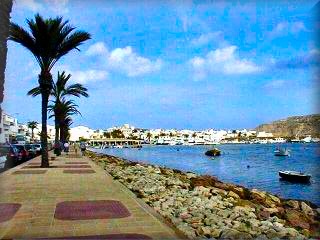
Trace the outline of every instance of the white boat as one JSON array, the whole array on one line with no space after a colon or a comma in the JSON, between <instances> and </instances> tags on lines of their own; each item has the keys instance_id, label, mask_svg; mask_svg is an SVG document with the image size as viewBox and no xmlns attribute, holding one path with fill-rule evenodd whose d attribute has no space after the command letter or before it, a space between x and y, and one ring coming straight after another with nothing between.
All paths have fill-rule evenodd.
<instances>
[{"instance_id":1,"label":"white boat","mask_svg":"<svg viewBox=\"0 0 320 240\"><path fill-rule=\"evenodd\" d=\"M320 138L312 138L312 140L311 141L315 143L316 143L320 142Z\"/></svg>"},{"instance_id":2,"label":"white boat","mask_svg":"<svg viewBox=\"0 0 320 240\"><path fill-rule=\"evenodd\" d=\"M115 145L114 148L117 148L122 149L124 147L121 145Z\"/></svg>"},{"instance_id":3,"label":"white boat","mask_svg":"<svg viewBox=\"0 0 320 240\"><path fill-rule=\"evenodd\" d=\"M280 137L278 138L276 138L272 141L275 143L285 143L286 141L286 140Z\"/></svg>"},{"instance_id":4,"label":"white boat","mask_svg":"<svg viewBox=\"0 0 320 240\"><path fill-rule=\"evenodd\" d=\"M306 143L310 143L312 139L310 135L305 138L301 140Z\"/></svg>"},{"instance_id":5,"label":"white boat","mask_svg":"<svg viewBox=\"0 0 320 240\"><path fill-rule=\"evenodd\" d=\"M268 142L268 141L264 139L265 140L259 140L258 143L263 144L267 144Z\"/></svg>"},{"instance_id":6,"label":"white boat","mask_svg":"<svg viewBox=\"0 0 320 240\"><path fill-rule=\"evenodd\" d=\"M286 149L281 149L279 148L274 151L275 156L290 156L290 150Z\"/></svg>"},{"instance_id":7,"label":"white boat","mask_svg":"<svg viewBox=\"0 0 320 240\"><path fill-rule=\"evenodd\" d=\"M195 143L193 144L198 145L205 145L205 141L203 139L199 138L200 139L195 139Z\"/></svg>"}]
</instances>

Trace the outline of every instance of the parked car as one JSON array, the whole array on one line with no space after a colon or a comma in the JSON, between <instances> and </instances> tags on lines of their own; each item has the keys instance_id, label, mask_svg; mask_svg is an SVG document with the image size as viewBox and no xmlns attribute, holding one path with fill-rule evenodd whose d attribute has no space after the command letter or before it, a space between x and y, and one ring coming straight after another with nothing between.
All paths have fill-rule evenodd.
<instances>
[{"instance_id":1,"label":"parked car","mask_svg":"<svg viewBox=\"0 0 320 240\"><path fill-rule=\"evenodd\" d=\"M9 144L5 145L0 145L0 148L1 164L5 165L2 167L7 168L13 167L15 166L21 162L21 154L20 156L18 150L15 146ZM4 164L3 162L4 160Z\"/></svg>"},{"instance_id":2,"label":"parked car","mask_svg":"<svg viewBox=\"0 0 320 240\"><path fill-rule=\"evenodd\" d=\"M30 158L36 157L37 155L37 151L35 146L31 144L26 144L25 147L26 149L29 153Z\"/></svg>"},{"instance_id":3,"label":"parked car","mask_svg":"<svg viewBox=\"0 0 320 240\"><path fill-rule=\"evenodd\" d=\"M25 147L25 145L19 144L15 144L14 146L18 149L18 153L21 155L21 159L22 161L26 161L29 160L30 157L29 154L28 150Z\"/></svg>"},{"instance_id":4,"label":"parked car","mask_svg":"<svg viewBox=\"0 0 320 240\"><path fill-rule=\"evenodd\" d=\"M41 144L32 144L36 149L36 152L39 156L41 153Z\"/></svg>"}]
</instances>

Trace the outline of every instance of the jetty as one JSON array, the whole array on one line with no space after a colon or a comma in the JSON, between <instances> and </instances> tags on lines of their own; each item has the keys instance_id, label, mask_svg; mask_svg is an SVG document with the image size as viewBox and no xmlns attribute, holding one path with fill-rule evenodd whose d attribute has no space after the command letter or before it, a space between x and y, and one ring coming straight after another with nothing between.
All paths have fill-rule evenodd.
<instances>
[{"instance_id":1,"label":"jetty","mask_svg":"<svg viewBox=\"0 0 320 240\"><path fill-rule=\"evenodd\" d=\"M87 141L88 144L93 147L112 146L130 146L134 147L141 146L142 142L142 140L129 139L113 138L108 138L106 139L91 139Z\"/></svg>"}]
</instances>

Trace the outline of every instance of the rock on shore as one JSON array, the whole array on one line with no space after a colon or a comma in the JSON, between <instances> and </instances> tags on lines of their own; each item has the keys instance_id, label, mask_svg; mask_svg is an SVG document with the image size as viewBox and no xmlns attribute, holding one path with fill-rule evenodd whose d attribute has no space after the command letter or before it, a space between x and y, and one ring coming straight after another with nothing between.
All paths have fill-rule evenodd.
<instances>
[{"instance_id":1,"label":"rock on shore","mask_svg":"<svg viewBox=\"0 0 320 240\"><path fill-rule=\"evenodd\" d=\"M319 237L320 216L319 211L314 205L308 202L281 199L274 195L255 189L250 190L240 186L224 183L211 176L200 176L193 173L187 173L177 170L131 162L111 156L95 154L89 151L89 157L114 177L147 203L188 237L192 239L196 238L237 239L306 239Z\"/></svg>"}]
</instances>

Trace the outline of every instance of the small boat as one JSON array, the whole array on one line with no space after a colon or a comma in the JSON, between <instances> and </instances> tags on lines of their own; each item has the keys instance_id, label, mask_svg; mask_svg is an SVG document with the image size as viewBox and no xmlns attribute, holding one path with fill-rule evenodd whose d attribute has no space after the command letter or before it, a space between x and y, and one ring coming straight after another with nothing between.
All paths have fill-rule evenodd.
<instances>
[{"instance_id":1,"label":"small boat","mask_svg":"<svg viewBox=\"0 0 320 240\"><path fill-rule=\"evenodd\" d=\"M221 155L221 151L219 149L215 148L214 148L210 150L209 150L206 152L205 153L206 156L212 156L210 157L220 156Z\"/></svg>"},{"instance_id":2,"label":"small boat","mask_svg":"<svg viewBox=\"0 0 320 240\"><path fill-rule=\"evenodd\" d=\"M278 148L278 149L274 151L275 156L290 156L290 150L286 149L282 149Z\"/></svg>"},{"instance_id":3,"label":"small boat","mask_svg":"<svg viewBox=\"0 0 320 240\"><path fill-rule=\"evenodd\" d=\"M302 182L306 183L310 182L311 175L302 173L303 172L291 171L279 171L279 176L284 180L290 181L293 182Z\"/></svg>"}]
</instances>

